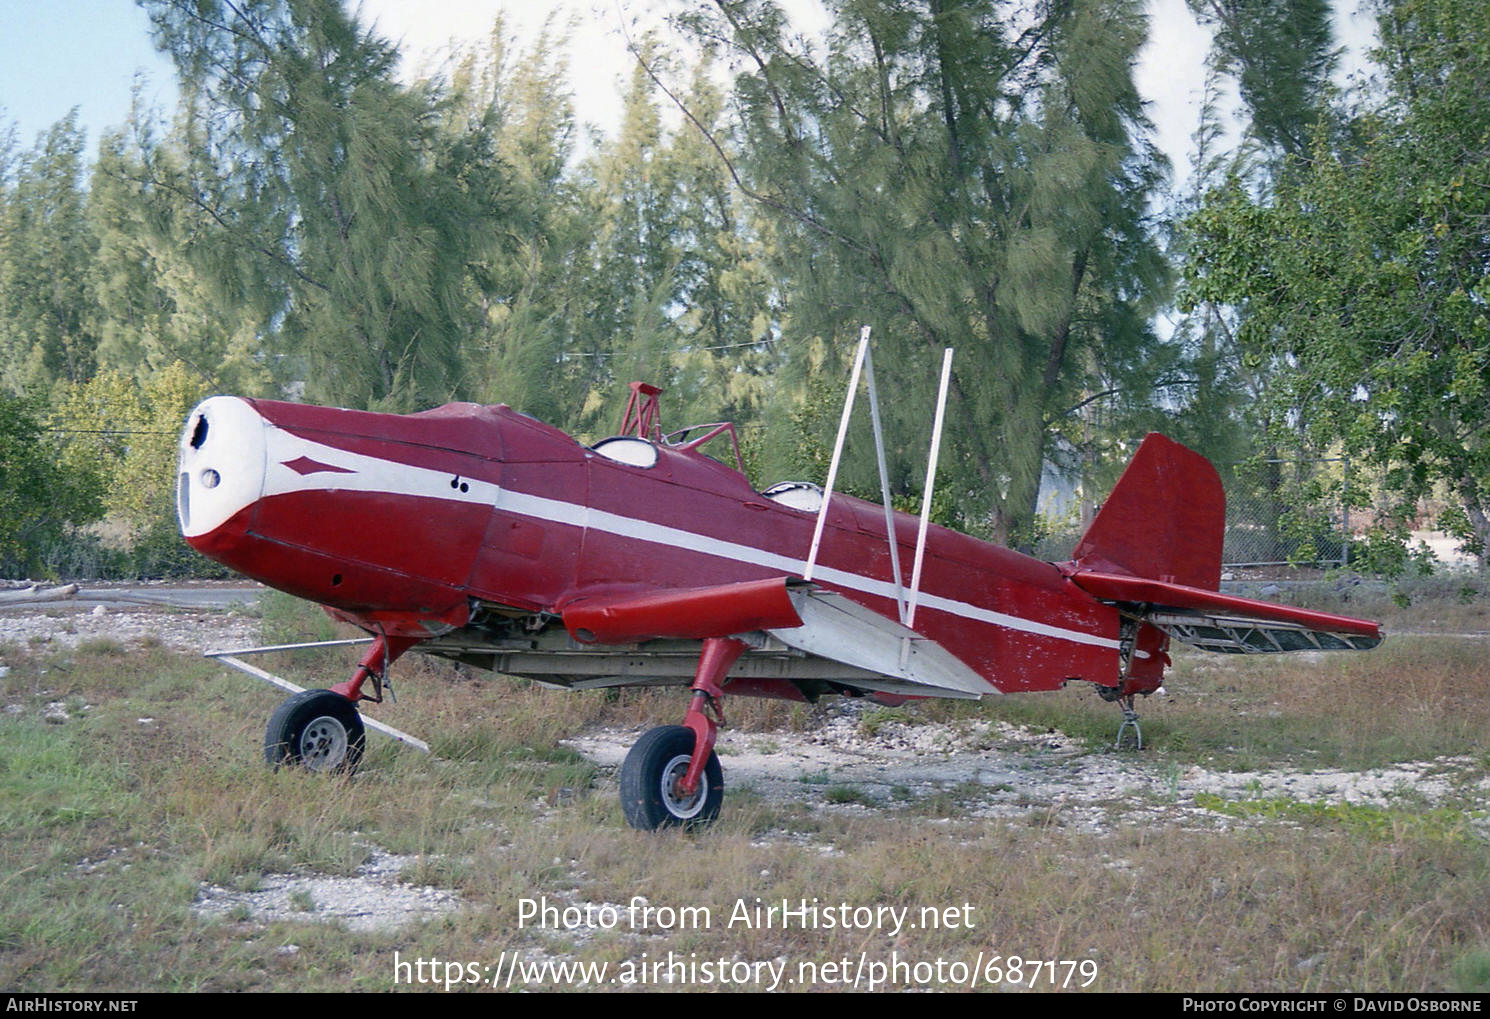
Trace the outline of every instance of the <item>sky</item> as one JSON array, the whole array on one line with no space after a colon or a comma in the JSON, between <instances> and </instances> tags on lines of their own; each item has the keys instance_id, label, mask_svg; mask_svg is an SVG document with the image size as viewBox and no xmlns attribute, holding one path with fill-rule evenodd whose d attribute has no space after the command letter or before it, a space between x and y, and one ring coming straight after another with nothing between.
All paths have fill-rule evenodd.
<instances>
[{"instance_id":1,"label":"sky","mask_svg":"<svg viewBox=\"0 0 1490 1019\"><path fill-rule=\"evenodd\" d=\"M123 125L128 116L132 91L139 80L147 103L167 111L175 101L172 66L151 44L149 17L131 0L0 0L0 129L14 121L20 146L28 149L45 130L76 106L92 150L105 130ZM635 0L362 0L356 6L364 23L374 25L380 35L399 43L409 72L429 65L432 55L451 40L480 41L501 13L520 34L535 34L548 11L562 22L573 18L571 76L580 118L607 131L619 122L620 98L632 64L621 28L622 9L643 25L656 23L661 4ZM1149 0L1151 36L1137 71L1138 88L1149 102L1159 147L1169 155L1177 177L1182 179L1194 150L1190 139L1197 122L1209 36L1195 21L1182 0ZM1352 13L1337 19L1337 33L1358 52L1370 37L1369 19ZM824 23L816 0L782 0L800 27L810 31Z\"/></svg>"},{"instance_id":2,"label":"sky","mask_svg":"<svg viewBox=\"0 0 1490 1019\"><path fill-rule=\"evenodd\" d=\"M92 149L105 128L122 126L128 117L136 72L141 70L155 84L145 92L147 100L166 107L174 102L173 71L170 61L156 52L150 39L148 16L130 0L0 0L0 130L7 121L16 123L18 144L29 149L39 135L77 106Z\"/></svg>"}]
</instances>

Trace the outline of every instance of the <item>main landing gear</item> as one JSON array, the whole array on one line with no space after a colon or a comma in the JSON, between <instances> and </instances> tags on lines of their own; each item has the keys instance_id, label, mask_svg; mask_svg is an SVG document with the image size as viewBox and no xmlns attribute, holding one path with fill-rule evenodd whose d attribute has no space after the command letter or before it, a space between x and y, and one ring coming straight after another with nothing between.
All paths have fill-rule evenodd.
<instances>
[{"instance_id":1,"label":"main landing gear","mask_svg":"<svg viewBox=\"0 0 1490 1019\"><path fill-rule=\"evenodd\" d=\"M724 789L722 770L714 748L718 727L725 722L722 710L722 682L748 645L733 638L707 638L703 642L691 690L691 700L682 725L657 727L644 734L627 754L620 771L621 806L628 825L641 830L704 826L719 817ZM410 638L379 636L347 682L326 690L301 691L280 704L271 716L265 735L265 758L274 766L298 766L314 771L352 773L360 760L365 744L364 726L355 704L361 700L380 701L389 664L417 641ZM372 680L373 696L362 693L365 682Z\"/></svg>"},{"instance_id":2,"label":"main landing gear","mask_svg":"<svg viewBox=\"0 0 1490 1019\"><path fill-rule=\"evenodd\" d=\"M620 770L620 791L623 813L629 826L643 831L673 826L700 827L717 819L723 799L722 770L713 749L719 724L723 724L721 683L747 645L731 638L709 638L704 641L691 691L691 702L682 726L657 727L645 733L629 752Z\"/></svg>"},{"instance_id":3,"label":"main landing gear","mask_svg":"<svg viewBox=\"0 0 1490 1019\"><path fill-rule=\"evenodd\" d=\"M409 639L381 636L376 639L348 681L330 689L305 690L281 702L269 718L264 743L266 761L273 766L302 767L310 771L351 774L360 762L365 746L365 729L355 703L361 700L380 701L388 665L415 642ZM369 679L373 682L374 694L370 697L362 693L362 686Z\"/></svg>"}]
</instances>

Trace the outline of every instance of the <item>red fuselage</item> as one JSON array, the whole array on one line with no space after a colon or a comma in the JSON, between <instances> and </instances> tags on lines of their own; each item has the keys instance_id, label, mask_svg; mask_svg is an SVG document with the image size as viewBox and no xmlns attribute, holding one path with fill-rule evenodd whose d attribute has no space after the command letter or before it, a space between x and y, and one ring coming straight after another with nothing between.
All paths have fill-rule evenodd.
<instances>
[{"instance_id":1,"label":"red fuselage","mask_svg":"<svg viewBox=\"0 0 1490 1019\"><path fill-rule=\"evenodd\" d=\"M183 533L194 548L244 574L377 627L414 637L463 626L475 605L530 616L557 615L583 600L803 575L817 513L763 497L742 474L695 450L623 439L619 459L506 407L453 404L414 415L394 415L216 396L195 409L183 434L178 494ZM1058 567L949 530L930 528L914 630L944 647L999 691L1047 690L1075 678L1110 686L1119 681L1119 610L1079 589ZM812 581L894 620L899 618L883 512L878 506L835 494ZM1163 635L1145 626L1129 682L1151 690L1162 677ZM916 539L916 520L896 514L896 546L908 578Z\"/></svg>"}]
</instances>

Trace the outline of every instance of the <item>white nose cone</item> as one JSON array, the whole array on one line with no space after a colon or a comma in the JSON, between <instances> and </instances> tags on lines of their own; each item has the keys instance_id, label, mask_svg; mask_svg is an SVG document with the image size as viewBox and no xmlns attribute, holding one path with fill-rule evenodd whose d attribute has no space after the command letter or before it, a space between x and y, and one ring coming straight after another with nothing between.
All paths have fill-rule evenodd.
<instances>
[{"instance_id":1,"label":"white nose cone","mask_svg":"<svg viewBox=\"0 0 1490 1019\"><path fill-rule=\"evenodd\" d=\"M177 492L178 516L183 536L190 538L208 534L262 496L266 465L266 422L249 403L238 397L215 396L203 401L189 415L180 440Z\"/></svg>"}]
</instances>

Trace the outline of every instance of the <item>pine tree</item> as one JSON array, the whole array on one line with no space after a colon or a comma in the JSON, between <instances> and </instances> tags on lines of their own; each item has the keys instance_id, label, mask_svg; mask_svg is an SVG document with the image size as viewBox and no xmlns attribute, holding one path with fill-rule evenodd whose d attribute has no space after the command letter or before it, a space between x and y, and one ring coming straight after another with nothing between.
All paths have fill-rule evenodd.
<instances>
[{"instance_id":1,"label":"pine tree","mask_svg":"<svg viewBox=\"0 0 1490 1019\"><path fill-rule=\"evenodd\" d=\"M474 329L469 279L500 232L503 209L502 179L485 132L441 132L441 97L431 86L404 88L394 79L396 49L360 28L336 0L286 0L240 7L222 0L149 0L158 41L178 65L185 103L183 150L190 157L179 176L159 175L147 186L170 191L219 237L202 247L200 265L231 285L253 261L251 292L265 313L263 326L275 353L293 365L311 399L350 405L404 410L449 399L465 390L464 360Z\"/></svg>"},{"instance_id":2,"label":"pine tree","mask_svg":"<svg viewBox=\"0 0 1490 1019\"><path fill-rule=\"evenodd\" d=\"M1007 16L989 5L943 0L832 3L833 31L821 55L788 41L784 16L767 0L719 0L685 21L699 41L724 40L747 69L735 81L735 170L745 191L772 216L779 239L777 268L787 292L783 370L800 393L815 387L811 343L822 340L841 358L863 322L874 325L895 434L921 437L929 420L939 348L957 347L944 468L962 522L1004 537L1021 534L1033 521L1042 468L1055 444L1080 442L1074 408L1146 385L1141 369L1155 342L1145 323L1155 294L1162 292L1164 267L1145 217L1147 198L1159 179L1160 161L1143 138L1146 126L1131 71L1145 33L1141 7L1127 0L1065 0ZM893 474L913 485L920 449L891 466Z\"/></svg>"},{"instance_id":3,"label":"pine tree","mask_svg":"<svg viewBox=\"0 0 1490 1019\"><path fill-rule=\"evenodd\" d=\"M97 341L91 307L89 276L97 245L87 221L83 165L84 136L74 111L50 128L30 152L17 153L12 132L0 170L0 386L13 393L45 393L54 382L79 382L92 375Z\"/></svg>"}]
</instances>

